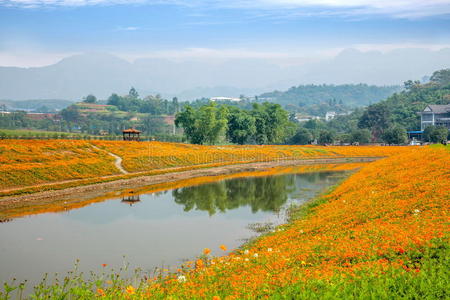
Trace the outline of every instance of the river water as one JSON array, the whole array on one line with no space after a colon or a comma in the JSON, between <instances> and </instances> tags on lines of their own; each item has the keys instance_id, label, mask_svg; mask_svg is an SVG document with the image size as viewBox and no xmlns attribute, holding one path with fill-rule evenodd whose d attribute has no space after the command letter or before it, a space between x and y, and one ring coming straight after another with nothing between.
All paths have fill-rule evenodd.
<instances>
[{"instance_id":1,"label":"river water","mask_svg":"<svg viewBox=\"0 0 450 300\"><path fill-rule=\"evenodd\" d=\"M125 262L129 263L131 268L139 266L146 271L152 272L155 268L175 267L187 259L192 259L201 254L203 248L211 248L213 255L223 255L220 245L224 244L230 249L238 247L247 239L256 235L250 228L248 224L269 222L279 224L285 221L284 209L293 203L300 204L316 196L349 175L349 172L323 171L311 173L286 174L263 177L250 177L229 179L211 183L165 191L111 199L80 208L58 213L46 213L19 218L0 224L0 283L16 278L20 281L26 279L32 284L38 283L44 273L65 275L74 265L78 259L80 271L102 272L103 264L107 264L107 268L120 268Z\"/></svg>"}]
</instances>

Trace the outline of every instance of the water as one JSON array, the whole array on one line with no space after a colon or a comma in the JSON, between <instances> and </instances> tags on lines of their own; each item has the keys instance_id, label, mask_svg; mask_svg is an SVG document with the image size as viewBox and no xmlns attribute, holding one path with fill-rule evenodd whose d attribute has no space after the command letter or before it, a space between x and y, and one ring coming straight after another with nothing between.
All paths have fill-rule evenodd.
<instances>
[{"instance_id":1,"label":"water","mask_svg":"<svg viewBox=\"0 0 450 300\"><path fill-rule=\"evenodd\" d=\"M0 282L8 281L13 277L19 280L28 279L33 284L39 281L45 272L63 274L72 269L76 260L80 259L79 270L100 272L103 264L116 269L123 265L124 261L130 263L130 267L139 267L151 272L156 267L175 266L187 259L192 259L201 254L203 247L211 248L214 255L225 254L218 246L224 244L230 249L238 247L247 239L255 235L247 226L252 223L269 222L277 224L285 221L284 210L289 204L305 202L347 176L348 172L328 171L304 174L286 174L273 176L237 178L161 192L138 195L126 198L116 198L69 211L58 213L46 213L15 219L6 223L0 223Z\"/></svg>"}]
</instances>

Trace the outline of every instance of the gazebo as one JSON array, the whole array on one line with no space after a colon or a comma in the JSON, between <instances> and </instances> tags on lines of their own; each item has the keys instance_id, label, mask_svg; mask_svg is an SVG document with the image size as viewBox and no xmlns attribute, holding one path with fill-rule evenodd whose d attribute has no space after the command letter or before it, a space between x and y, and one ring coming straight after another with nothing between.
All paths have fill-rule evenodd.
<instances>
[{"instance_id":1,"label":"gazebo","mask_svg":"<svg viewBox=\"0 0 450 300\"><path fill-rule=\"evenodd\" d=\"M140 141L140 135L141 131L138 130L133 128L129 128L122 131L123 133L123 140L126 141Z\"/></svg>"}]
</instances>

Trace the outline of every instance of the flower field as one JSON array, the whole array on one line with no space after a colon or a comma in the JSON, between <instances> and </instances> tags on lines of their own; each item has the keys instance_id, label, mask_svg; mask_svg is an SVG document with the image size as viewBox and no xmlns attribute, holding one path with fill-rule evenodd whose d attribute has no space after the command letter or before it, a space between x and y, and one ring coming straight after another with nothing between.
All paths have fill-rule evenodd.
<instances>
[{"instance_id":1,"label":"flower field","mask_svg":"<svg viewBox=\"0 0 450 300\"><path fill-rule=\"evenodd\" d=\"M292 209L290 223L281 226L239 249L227 249L226 245L201 245L206 248L196 259L183 265L173 274L164 269L154 277L138 273L131 279L112 274L95 275L88 279L75 274L73 278L66 278L65 285L39 285L35 291L38 298L56 298L66 294L79 299L91 299L95 297L107 299L244 299L248 298L353 299L390 299L394 298L417 299L448 299L449 263L449 244L450 152L448 147L420 147L368 164L329 193L306 206ZM210 248L222 249L225 255L221 257L210 257Z\"/></svg>"},{"instance_id":2,"label":"flower field","mask_svg":"<svg viewBox=\"0 0 450 300\"><path fill-rule=\"evenodd\" d=\"M154 142L93 141L69 140L0 140L0 190L5 190L43 184L94 178L121 174L114 164L114 158L108 153L113 153L123 158L122 165L127 171L132 173L179 167L187 167L208 164L218 164L223 165L240 163L297 159L367 156L372 157L388 156L406 151L410 151L410 147L390 147L372 146L350 147L290 146L204 146L172 143Z\"/></svg>"},{"instance_id":3,"label":"flower field","mask_svg":"<svg viewBox=\"0 0 450 300\"><path fill-rule=\"evenodd\" d=\"M358 147L350 146L337 146L333 147L313 146L259 145L229 146L211 146L157 142L135 142L95 141L94 143L99 147L122 157L124 167L131 172L148 170L148 168L162 168L211 163L226 163L271 161L291 159L304 159L334 157L355 157L359 156L372 157L389 156L401 152L410 150L408 147L402 147L362 146Z\"/></svg>"}]
</instances>

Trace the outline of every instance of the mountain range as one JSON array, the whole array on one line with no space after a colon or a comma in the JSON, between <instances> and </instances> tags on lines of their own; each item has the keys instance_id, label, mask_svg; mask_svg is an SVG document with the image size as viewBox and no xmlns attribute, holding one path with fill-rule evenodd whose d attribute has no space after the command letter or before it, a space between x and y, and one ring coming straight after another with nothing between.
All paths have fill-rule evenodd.
<instances>
[{"instance_id":1,"label":"mountain range","mask_svg":"<svg viewBox=\"0 0 450 300\"><path fill-rule=\"evenodd\" d=\"M387 52L369 51L365 52L353 49L344 50L334 57L310 62L293 58L274 59L252 58L214 59L195 59L173 60L158 58L142 58L131 62L110 54L102 53L89 53L70 56L53 65L29 68L9 67L0 67L0 99L22 100L27 99L57 99L78 100L89 94L93 94L103 100L113 93L126 94L132 85L142 96L159 93L164 97L178 96L180 100L190 100L202 97L223 96L238 97L241 93L250 96L278 89L286 89L292 86L302 84L341 84L364 83L375 85L400 85L408 79L419 80L437 70L450 67L450 47L435 51L426 49L404 48Z\"/></svg>"}]
</instances>

